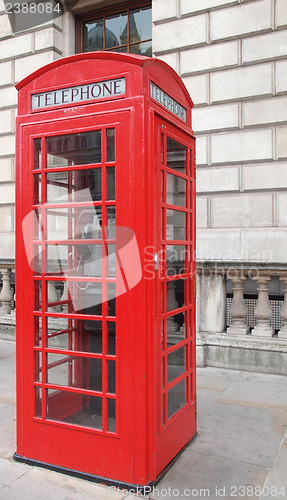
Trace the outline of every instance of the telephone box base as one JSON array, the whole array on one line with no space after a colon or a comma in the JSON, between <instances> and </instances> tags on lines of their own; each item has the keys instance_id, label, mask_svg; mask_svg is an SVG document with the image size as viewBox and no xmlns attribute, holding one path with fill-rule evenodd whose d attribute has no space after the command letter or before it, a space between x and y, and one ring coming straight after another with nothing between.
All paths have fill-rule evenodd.
<instances>
[{"instance_id":1,"label":"telephone box base","mask_svg":"<svg viewBox=\"0 0 287 500\"><path fill-rule=\"evenodd\" d=\"M16 453L13 455L14 460L32 466L40 467L81 479L83 479L92 482L103 484L106 486L116 488L120 490L126 490L130 493L134 493L144 495L149 494L156 485L162 480L165 475L183 453L195 439L197 436L197 432L193 437L180 451L174 458L157 477L154 481L151 481L145 485L134 484L122 482L103 477L74 470L59 466L54 465L24 457Z\"/></svg>"}]
</instances>

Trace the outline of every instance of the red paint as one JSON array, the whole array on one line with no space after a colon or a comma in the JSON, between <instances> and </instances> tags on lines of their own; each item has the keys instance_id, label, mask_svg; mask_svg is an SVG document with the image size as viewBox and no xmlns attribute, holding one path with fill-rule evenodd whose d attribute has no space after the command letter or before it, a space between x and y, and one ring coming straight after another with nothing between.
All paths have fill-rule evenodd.
<instances>
[{"instance_id":1,"label":"red paint","mask_svg":"<svg viewBox=\"0 0 287 500\"><path fill-rule=\"evenodd\" d=\"M195 252L195 182L194 167L195 143L191 125L191 100L179 76L164 63L156 59L110 52L83 53L58 60L38 70L18 84L19 102L17 125L17 234L16 238L17 314L17 454L22 457L126 483L144 485L154 480L196 432L195 407L195 305L194 294ZM105 82L105 95L95 100L67 103L70 95L76 96L75 86ZM35 259L27 258L21 222L32 212L35 223L40 212L42 233L33 237L30 221L26 241L29 256L35 247ZM48 108L31 110L31 95L45 92ZM110 95L108 81L125 77L125 93ZM69 290L67 297L48 296L48 282L52 280L60 295L65 279ZM167 251L179 256L179 246L185 258L184 268L179 271L177 257L167 263L164 258ZM108 291L117 284L116 311L114 301L107 303ZM160 103L150 97L150 81L157 86ZM91 190L92 199L77 198L79 188ZM116 278L112 273L112 245L116 245ZM101 274L94 256L95 251L102 253ZM165 333L183 322L185 326L171 336ZM159 253L159 271L154 271L154 253ZM182 106L186 111L186 122L171 112L174 108L184 117ZM115 168L115 197L112 185L111 168ZM127 228L114 235L114 208L116 228ZM186 166L185 171L177 170L177 161ZM112 151L113 133L112 128L115 134L115 159ZM177 186L177 195L171 194L169 186ZM111 340L116 328L116 351ZM175 265L172 277L165 269ZM42 321L42 332L38 332L38 323ZM114 427L114 405L116 405L116 423ZM36 263L40 253L43 263ZM81 155L85 147L86 159Z\"/></svg>"}]
</instances>

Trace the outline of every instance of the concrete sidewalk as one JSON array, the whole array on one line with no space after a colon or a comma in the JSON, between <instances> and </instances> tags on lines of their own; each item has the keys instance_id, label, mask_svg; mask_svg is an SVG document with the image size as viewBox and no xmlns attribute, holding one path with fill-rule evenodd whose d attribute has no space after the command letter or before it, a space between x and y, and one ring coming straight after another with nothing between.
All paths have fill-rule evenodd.
<instances>
[{"instance_id":1,"label":"concrete sidewalk","mask_svg":"<svg viewBox=\"0 0 287 500\"><path fill-rule=\"evenodd\" d=\"M198 437L185 451L159 484L146 498L166 498L175 499L179 498L242 499L287 500L287 376L260 374L213 368L199 368L197 372L198 402ZM12 458L15 450L15 345L13 341L0 340L0 500L52 500L108 499L115 500L140 498L124 491L118 491L110 488L43 469L15 462Z\"/></svg>"}]
</instances>

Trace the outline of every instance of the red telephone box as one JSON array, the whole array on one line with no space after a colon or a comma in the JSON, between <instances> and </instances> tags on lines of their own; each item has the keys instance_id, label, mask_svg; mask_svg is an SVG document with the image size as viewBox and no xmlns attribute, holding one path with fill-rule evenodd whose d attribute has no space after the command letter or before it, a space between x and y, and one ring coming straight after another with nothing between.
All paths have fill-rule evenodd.
<instances>
[{"instance_id":1,"label":"red telephone box","mask_svg":"<svg viewBox=\"0 0 287 500\"><path fill-rule=\"evenodd\" d=\"M103 481L107 484L144 485L155 482L164 470L196 433L195 400L195 311L194 288L195 260L195 143L191 125L192 102L179 76L161 60L109 51L79 54L56 61L40 69L19 83L19 103L17 123L17 271L17 446L16 459Z\"/></svg>"}]
</instances>

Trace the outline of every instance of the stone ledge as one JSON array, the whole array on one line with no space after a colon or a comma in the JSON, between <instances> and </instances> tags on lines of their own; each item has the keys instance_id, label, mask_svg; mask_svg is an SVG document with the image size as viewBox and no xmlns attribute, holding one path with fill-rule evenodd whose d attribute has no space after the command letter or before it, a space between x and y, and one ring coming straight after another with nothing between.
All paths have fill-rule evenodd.
<instances>
[{"instance_id":1,"label":"stone ledge","mask_svg":"<svg viewBox=\"0 0 287 500\"><path fill-rule=\"evenodd\" d=\"M199 332L197 335L197 362L198 366L209 366L264 373L287 375L287 340L281 340L277 337L266 338L252 337L252 335L243 335L242 337L234 336L224 333L219 333L213 334L206 332Z\"/></svg>"}]
</instances>

